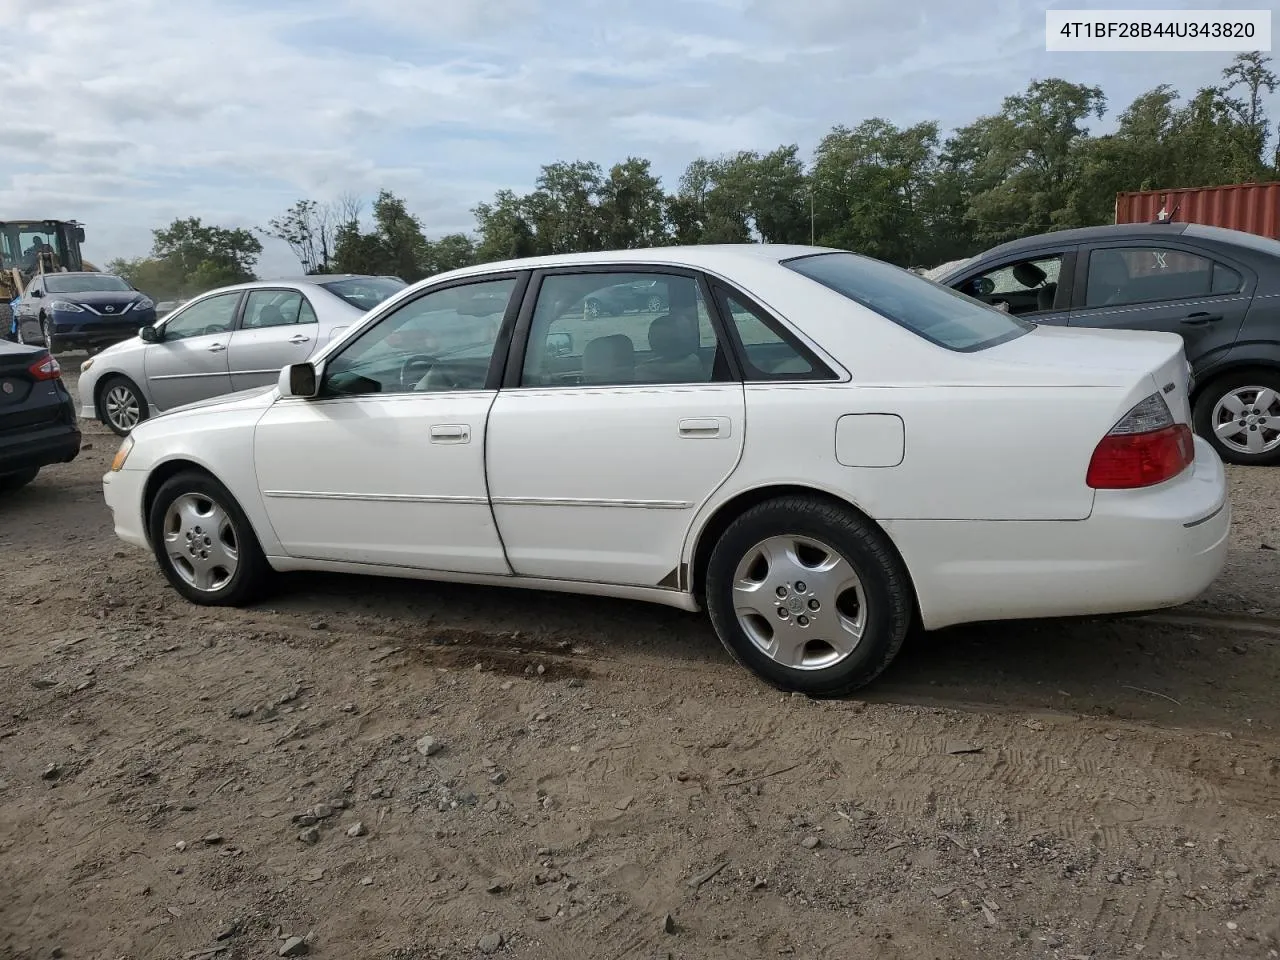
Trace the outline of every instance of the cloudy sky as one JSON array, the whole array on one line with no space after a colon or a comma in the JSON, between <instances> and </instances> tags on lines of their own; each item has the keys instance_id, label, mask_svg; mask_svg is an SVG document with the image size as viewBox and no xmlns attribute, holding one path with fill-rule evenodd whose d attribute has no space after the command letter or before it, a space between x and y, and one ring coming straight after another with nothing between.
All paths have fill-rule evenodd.
<instances>
[{"instance_id":1,"label":"cloudy sky","mask_svg":"<svg viewBox=\"0 0 1280 960\"><path fill-rule=\"evenodd\" d=\"M1231 54L1045 54L1044 9L1105 6L1095 3L1033 0L545 0L0 0L0 97L0 217L55 217L86 222L90 260L146 254L152 229L189 214L226 226L258 226L302 195L326 200L346 191L372 197L381 186L404 196L432 234L472 228L469 209L501 188L529 189L541 164L558 159L591 159L606 166L631 154L648 157L671 186L691 156L798 143L807 154L830 126L880 115L901 124L936 118L947 129L997 109L1001 99L1036 78L1054 76L1101 85L1117 110L1160 81L1186 92L1215 80ZM264 276L297 268L286 247L270 240L259 268ZM1186 7L1270 6L1201 0ZM1179 5L1128 0L1111 8Z\"/></svg>"}]
</instances>

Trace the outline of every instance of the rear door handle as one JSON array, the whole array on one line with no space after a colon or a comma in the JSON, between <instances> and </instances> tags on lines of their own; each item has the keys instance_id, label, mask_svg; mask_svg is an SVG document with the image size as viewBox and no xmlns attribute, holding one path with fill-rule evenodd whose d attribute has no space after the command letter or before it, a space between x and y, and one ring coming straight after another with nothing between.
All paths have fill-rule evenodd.
<instances>
[{"instance_id":1,"label":"rear door handle","mask_svg":"<svg viewBox=\"0 0 1280 960\"><path fill-rule=\"evenodd\" d=\"M458 424L439 424L431 426L430 431L431 443L468 443L470 438L470 426Z\"/></svg>"},{"instance_id":2,"label":"rear door handle","mask_svg":"<svg viewBox=\"0 0 1280 960\"><path fill-rule=\"evenodd\" d=\"M226 349L225 345L218 343L216 343L209 346L208 349L209 352L218 352L222 351Z\"/></svg>"},{"instance_id":3,"label":"rear door handle","mask_svg":"<svg viewBox=\"0 0 1280 960\"><path fill-rule=\"evenodd\" d=\"M1185 325L1197 326L1219 321L1223 319L1223 314L1212 315L1206 312L1197 312L1188 315L1181 322Z\"/></svg>"},{"instance_id":4,"label":"rear door handle","mask_svg":"<svg viewBox=\"0 0 1280 960\"><path fill-rule=\"evenodd\" d=\"M301 334L297 334L289 339L289 342L293 344L299 344L309 342L310 338Z\"/></svg>"},{"instance_id":5,"label":"rear door handle","mask_svg":"<svg viewBox=\"0 0 1280 960\"><path fill-rule=\"evenodd\" d=\"M687 418L679 420L679 434L682 438L697 439L704 439L723 438L731 435L731 420L726 417L708 417L706 418Z\"/></svg>"}]
</instances>

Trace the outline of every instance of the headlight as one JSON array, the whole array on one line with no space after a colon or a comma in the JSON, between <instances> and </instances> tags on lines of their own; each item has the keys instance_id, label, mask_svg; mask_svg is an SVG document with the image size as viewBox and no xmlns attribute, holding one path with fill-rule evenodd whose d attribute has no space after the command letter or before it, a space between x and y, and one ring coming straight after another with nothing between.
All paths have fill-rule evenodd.
<instances>
[{"instance_id":1,"label":"headlight","mask_svg":"<svg viewBox=\"0 0 1280 960\"><path fill-rule=\"evenodd\" d=\"M122 469L134 444L133 438L130 435L123 440L113 460L110 468L112 472L117 472Z\"/></svg>"},{"instance_id":2,"label":"headlight","mask_svg":"<svg viewBox=\"0 0 1280 960\"><path fill-rule=\"evenodd\" d=\"M150 298L146 296L142 296L139 300L137 300L135 305L137 309L149 309L155 307L155 302Z\"/></svg>"},{"instance_id":3,"label":"headlight","mask_svg":"<svg viewBox=\"0 0 1280 960\"><path fill-rule=\"evenodd\" d=\"M94 358L90 358L81 363L79 370L82 374L88 371L92 366L94 362Z\"/></svg>"},{"instance_id":4,"label":"headlight","mask_svg":"<svg viewBox=\"0 0 1280 960\"><path fill-rule=\"evenodd\" d=\"M75 313L84 311L82 307L76 304L63 300L54 300L49 303L49 308L54 311L69 312Z\"/></svg>"}]
</instances>

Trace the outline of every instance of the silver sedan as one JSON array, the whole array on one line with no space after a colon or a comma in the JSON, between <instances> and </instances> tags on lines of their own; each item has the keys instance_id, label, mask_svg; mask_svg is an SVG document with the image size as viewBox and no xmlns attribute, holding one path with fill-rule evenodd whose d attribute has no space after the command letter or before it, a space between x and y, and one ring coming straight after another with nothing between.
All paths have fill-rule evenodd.
<instances>
[{"instance_id":1,"label":"silver sedan","mask_svg":"<svg viewBox=\"0 0 1280 960\"><path fill-rule=\"evenodd\" d=\"M318 275L306 277L254 282L219 288L190 300L152 326L140 328L139 335L110 347L81 364L79 387L81 418L100 420L121 436L126 435L147 416L217 396L274 384L283 366L302 362L377 305L406 286L399 278L352 275Z\"/></svg>"}]
</instances>

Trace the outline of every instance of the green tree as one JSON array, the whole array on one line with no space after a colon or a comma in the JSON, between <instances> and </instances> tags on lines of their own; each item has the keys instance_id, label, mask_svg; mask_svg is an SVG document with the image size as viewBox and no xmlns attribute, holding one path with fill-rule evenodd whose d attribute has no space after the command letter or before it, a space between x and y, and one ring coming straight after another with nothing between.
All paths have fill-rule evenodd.
<instances>
[{"instance_id":1,"label":"green tree","mask_svg":"<svg viewBox=\"0 0 1280 960\"><path fill-rule=\"evenodd\" d=\"M652 174L649 160L629 156L625 162L613 165L607 179L600 185L598 206L600 223L597 233L604 247L625 249L660 245L666 241L666 225L664 221L664 196L660 180Z\"/></svg>"},{"instance_id":2,"label":"green tree","mask_svg":"<svg viewBox=\"0 0 1280 960\"><path fill-rule=\"evenodd\" d=\"M819 243L858 251L902 265L910 265L928 258L930 188L937 163L937 124L929 122L902 129L886 120L877 118L865 121L852 129L836 126L819 144L810 177Z\"/></svg>"},{"instance_id":3,"label":"green tree","mask_svg":"<svg viewBox=\"0 0 1280 960\"><path fill-rule=\"evenodd\" d=\"M153 231L152 257L165 262L180 273L186 286L207 288L255 279L253 269L262 251L261 242L248 230L241 228L230 229L204 224L198 216L175 220L167 227Z\"/></svg>"},{"instance_id":4,"label":"green tree","mask_svg":"<svg viewBox=\"0 0 1280 960\"><path fill-rule=\"evenodd\" d=\"M284 241L298 258L305 272L311 274L325 273L329 271L332 254L335 212L332 206L308 199L300 199L281 215L269 221L267 228L259 230L265 235Z\"/></svg>"},{"instance_id":5,"label":"green tree","mask_svg":"<svg viewBox=\"0 0 1280 960\"><path fill-rule=\"evenodd\" d=\"M473 210L480 238L475 255L476 262L487 262L531 256L538 252L534 229L530 222L525 200L510 190L502 190L497 193L492 203L480 203Z\"/></svg>"}]
</instances>

